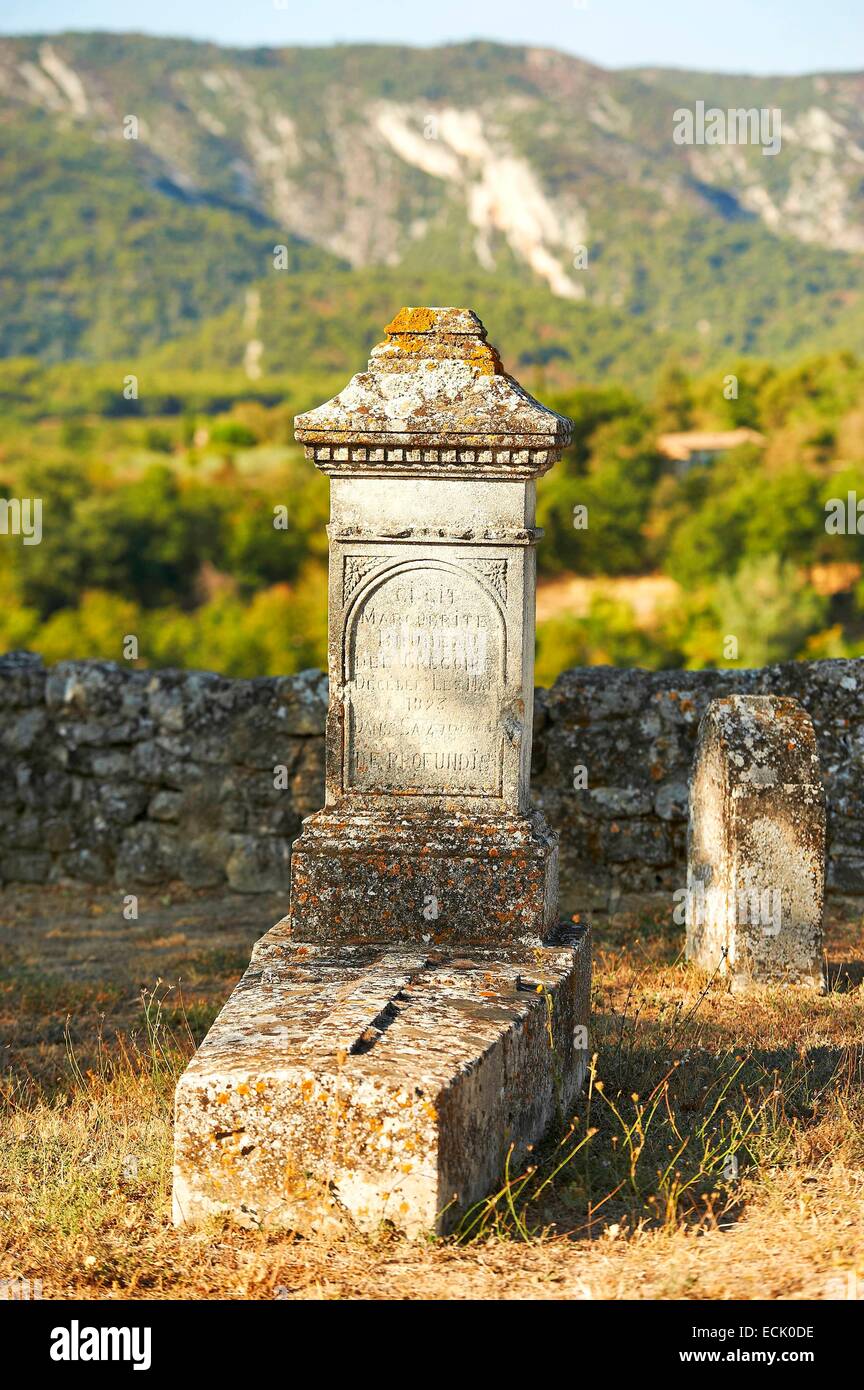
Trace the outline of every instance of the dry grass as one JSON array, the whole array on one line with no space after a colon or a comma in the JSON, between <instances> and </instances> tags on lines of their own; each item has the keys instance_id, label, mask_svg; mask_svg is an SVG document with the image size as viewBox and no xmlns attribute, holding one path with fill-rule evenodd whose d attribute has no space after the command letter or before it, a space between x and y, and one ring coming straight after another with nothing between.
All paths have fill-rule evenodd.
<instances>
[{"instance_id":1,"label":"dry grass","mask_svg":"<svg viewBox=\"0 0 864 1390\"><path fill-rule=\"evenodd\" d=\"M44 891L5 896L0 935L4 958L0 1012L6 1055L0 1159L0 1277L41 1278L45 1298L789 1298L842 1296L853 1271L864 1295L864 1060L862 1041L863 923L839 913L828 936L835 989L821 999L766 992L735 998L679 961L679 933L662 922L619 921L599 927L595 959L594 1067L591 1085L572 1120L499 1193L467 1218L459 1240L413 1245L384 1230L377 1238L303 1239L237 1231L218 1224L196 1233L175 1230L170 1223L170 1109L175 1078L242 966L261 925L261 904L213 903L191 893L142 905L141 919L119 951L113 905L107 896L87 904Z\"/></svg>"}]
</instances>

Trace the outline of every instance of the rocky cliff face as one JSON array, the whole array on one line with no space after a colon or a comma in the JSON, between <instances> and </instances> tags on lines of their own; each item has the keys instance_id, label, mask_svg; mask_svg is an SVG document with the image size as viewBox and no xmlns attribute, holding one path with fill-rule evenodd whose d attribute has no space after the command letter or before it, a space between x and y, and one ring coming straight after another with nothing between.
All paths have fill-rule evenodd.
<instances>
[{"instance_id":1,"label":"rocky cliff face","mask_svg":"<svg viewBox=\"0 0 864 1390\"><path fill-rule=\"evenodd\" d=\"M118 184L126 191L114 201L120 239L145 253L149 223L191 216L203 239L208 224L192 214L219 215L237 238L224 303L240 303L240 283L265 279L274 242L303 242L325 259L302 264L400 267L407 277L437 267L448 275L483 272L516 276L559 299L640 314L646 328L681 327L704 336L729 334L722 293L711 294L726 259L738 257L738 271L756 284L774 249L773 274L808 295L825 295L822 320L859 312L839 295L855 295L853 265L863 252L864 77L857 73L780 79L724 78L676 72L608 72L559 52L479 43L429 50L342 46L331 49L238 50L138 36L68 35L0 41L0 108L7 131L36 146L58 169L41 190L44 237L61 203L85 219L54 251L54 260L69 257L75 237L112 213L100 204ZM767 158L760 143L676 144L674 111L700 102L727 111L781 109L781 145L778 155ZM28 189L10 167L7 209ZM83 204L71 187L76 170L86 174L89 196ZM675 287L682 261L689 262L686 284ZM694 313L694 291L701 288L703 303Z\"/></svg>"},{"instance_id":2,"label":"rocky cliff face","mask_svg":"<svg viewBox=\"0 0 864 1390\"><path fill-rule=\"evenodd\" d=\"M247 207L356 265L397 260L450 214L462 224L477 263L490 265L504 243L560 296L581 296L568 266L577 245L607 232L625 197L629 217L655 227L682 205L709 219L753 216L776 235L839 250L864 252L864 213L859 192L864 156L864 75L851 73L777 79L732 78L680 72L610 72L555 51L478 43L425 51L343 46L328 50L228 50L209 45L129 36L68 35L49 39L7 39L0 42L0 85L7 111L45 115L59 132L76 128L101 142L129 138L129 115L137 119L136 138L151 160L151 174L178 197L228 200ZM708 142L683 147L673 142L673 112L701 99L708 108L781 108L782 158L765 157L759 145Z\"/></svg>"}]
</instances>

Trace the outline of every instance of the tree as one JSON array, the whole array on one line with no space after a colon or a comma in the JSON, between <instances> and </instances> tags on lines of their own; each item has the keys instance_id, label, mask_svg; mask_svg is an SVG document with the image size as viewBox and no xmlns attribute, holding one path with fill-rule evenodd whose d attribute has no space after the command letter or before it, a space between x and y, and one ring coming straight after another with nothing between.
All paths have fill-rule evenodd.
<instances>
[{"instance_id":1,"label":"tree","mask_svg":"<svg viewBox=\"0 0 864 1390\"><path fill-rule=\"evenodd\" d=\"M759 666L803 656L807 638L825 625L828 601L815 593L793 564L781 562L774 554L746 560L734 577L721 580L717 583L715 605L723 635L737 638L738 660L744 666Z\"/></svg>"},{"instance_id":2,"label":"tree","mask_svg":"<svg viewBox=\"0 0 864 1390\"><path fill-rule=\"evenodd\" d=\"M693 404L689 378L679 363L669 359L662 369L657 382L654 397L654 410L658 431L662 433L688 430L693 424Z\"/></svg>"}]
</instances>

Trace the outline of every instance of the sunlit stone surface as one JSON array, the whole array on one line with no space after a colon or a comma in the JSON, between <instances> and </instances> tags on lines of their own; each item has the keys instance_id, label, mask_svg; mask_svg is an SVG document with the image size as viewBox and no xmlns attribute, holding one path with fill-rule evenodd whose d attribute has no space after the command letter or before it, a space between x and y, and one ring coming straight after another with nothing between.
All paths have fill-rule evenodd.
<instances>
[{"instance_id":1,"label":"sunlit stone surface","mask_svg":"<svg viewBox=\"0 0 864 1390\"><path fill-rule=\"evenodd\" d=\"M819 990L824 987L822 948L825 859L825 800L813 727L808 714L797 701L789 697L732 695L711 702L700 726L690 790L690 820L688 850L687 957L706 969L729 977L735 991L759 984L795 984Z\"/></svg>"},{"instance_id":2,"label":"sunlit stone surface","mask_svg":"<svg viewBox=\"0 0 864 1390\"><path fill-rule=\"evenodd\" d=\"M482 946L462 953L382 946L340 947L296 943L281 925L259 942L250 967L177 1087L174 1219L183 1222L226 1211L245 1225L327 1229L347 1219L369 1230L386 1220L412 1234L449 1229L499 1181L511 1145L513 1166L524 1160L526 1145L541 1135L553 1119L566 1115L584 1076L590 966L588 939L583 933L574 946L498 952Z\"/></svg>"},{"instance_id":3,"label":"sunlit stone surface","mask_svg":"<svg viewBox=\"0 0 864 1390\"><path fill-rule=\"evenodd\" d=\"M411 1232L447 1229L498 1179L509 1149L518 1158L572 1102L586 1069L590 946L584 929L558 927L558 839L529 804L535 597L535 479L556 461L569 438L569 422L538 404L504 373L477 317L465 309L402 309L363 371L334 400L296 419L296 436L331 481L328 710L325 807L307 819L292 850L290 914L259 943L252 964L177 1088L175 1217L183 1222L220 1210L252 1224L322 1225L345 1213L368 1227L386 1219Z\"/></svg>"}]
</instances>

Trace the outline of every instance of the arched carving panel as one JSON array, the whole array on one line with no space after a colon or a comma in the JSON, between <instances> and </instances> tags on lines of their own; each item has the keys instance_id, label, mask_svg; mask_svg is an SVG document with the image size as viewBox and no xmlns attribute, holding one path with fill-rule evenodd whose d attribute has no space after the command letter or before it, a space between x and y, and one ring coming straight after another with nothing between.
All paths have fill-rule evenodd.
<instances>
[{"instance_id":1,"label":"arched carving panel","mask_svg":"<svg viewBox=\"0 0 864 1390\"><path fill-rule=\"evenodd\" d=\"M345 791L430 796L501 796L503 717L506 662L506 626L499 598L483 579L466 566L426 559L406 562L370 579L346 613L343 678L346 707L344 782Z\"/></svg>"}]
</instances>

